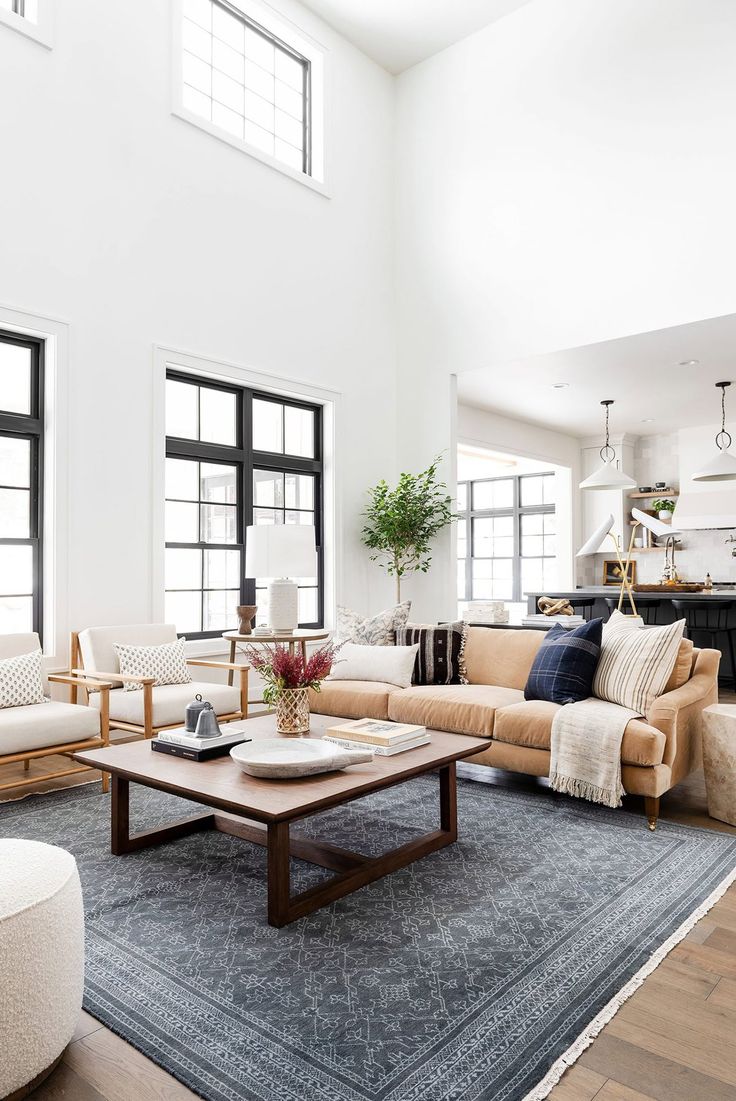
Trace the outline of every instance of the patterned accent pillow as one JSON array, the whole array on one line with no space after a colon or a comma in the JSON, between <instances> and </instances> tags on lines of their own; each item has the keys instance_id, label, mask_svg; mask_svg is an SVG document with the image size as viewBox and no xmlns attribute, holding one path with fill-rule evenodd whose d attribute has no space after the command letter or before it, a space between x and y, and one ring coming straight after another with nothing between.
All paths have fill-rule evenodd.
<instances>
[{"instance_id":1,"label":"patterned accent pillow","mask_svg":"<svg viewBox=\"0 0 736 1101\"><path fill-rule=\"evenodd\" d=\"M619 704L645 716L655 699L662 695L676 663L685 625L684 619L662 627L645 627L639 617L627 616L615 610L604 627L600 660L593 684L593 694L601 699Z\"/></svg>"},{"instance_id":2,"label":"patterned accent pillow","mask_svg":"<svg viewBox=\"0 0 736 1101\"><path fill-rule=\"evenodd\" d=\"M602 619L594 619L573 629L556 624L548 630L536 655L530 671L524 693L525 700L543 700L563 705L576 702L589 698L592 694L593 681L600 656L603 624Z\"/></svg>"},{"instance_id":3,"label":"patterned accent pillow","mask_svg":"<svg viewBox=\"0 0 736 1101\"><path fill-rule=\"evenodd\" d=\"M396 646L404 646L418 644L419 648L412 676L412 685L452 685L468 683L465 676L463 659L467 624L459 620L458 622L439 625L421 625L411 624L395 632Z\"/></svg>"},{"instance_id":4,"label":"patterned accent pillow","mask_svg":"<svg viewBox=\"0 0 736 1101\"><path fill-rule=\"evenodd\" d=\"M411 601L405 601L370 618L366 619L355 612L342 606L338 606L334 645L341 645L347 642L365 645L395 645L395 632L406 625L411 607Z\"/></svg>"},{"instance_id":5,"label":"patterned accent pillow","mask_svg":"<svg viewBox=\"0 0 736 1101\"><path fill-rule=\"evenodd\" d=\"M42 664L42 650L38 649L29 653L0 660L0 708L9 708L46 702L43 691Z\"/></svg>"},{"instance_id":6,"label":"patterned accent pillow","mask_svg":"<svg viewBox=\"0 0 736 1101\"><path fill-rule=\"evenodd\" d=\"M186 638L181 638L171 643L152 646L139 646L113 643L118 659L120 672L125 675L145 677L155 677L155 686L190 683L192 679L186 664L185 647ZM123 687L127 691L142 690L143 684L135 682L125 682Z\"/></svg>"}]
</instances>

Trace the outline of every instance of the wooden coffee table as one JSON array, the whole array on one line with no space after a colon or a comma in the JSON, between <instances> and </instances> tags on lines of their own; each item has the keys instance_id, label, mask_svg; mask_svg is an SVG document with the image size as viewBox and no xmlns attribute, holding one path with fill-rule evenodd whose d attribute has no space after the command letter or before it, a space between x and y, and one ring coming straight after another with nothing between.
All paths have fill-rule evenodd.
<instances>
[{"instance_id":1,"label":"wooden coffee table","mask_svg":"<svg viewBox=\"0 0 736 1101\"><path fill-rule=\"evenodd\" d=\"M488 740L433 731L431 744L390 757L375 756L372 762L321 775L289 780L258 779L245 775L229 756L199 763L154 752L145 740L76 753L76 760L112 774L111 812L112 816L111 851L119 856L202 830L215 829L267 847L268 923L279 928L457 840L456 762L486 748ZM377 857L366 856L323 841L290 837L290 823L434 771L439 773L439 828ZM133 782L210 806L213 810L142 832L130 833L129 786ZM290 892L290 855L332 870L338 874L328 881L293 897ZM243 728L251 738L276 737L274 716L262 716L227 726ZM310 737L318 737L340 719L313 715Z\"/></svg>"}]
</instances>

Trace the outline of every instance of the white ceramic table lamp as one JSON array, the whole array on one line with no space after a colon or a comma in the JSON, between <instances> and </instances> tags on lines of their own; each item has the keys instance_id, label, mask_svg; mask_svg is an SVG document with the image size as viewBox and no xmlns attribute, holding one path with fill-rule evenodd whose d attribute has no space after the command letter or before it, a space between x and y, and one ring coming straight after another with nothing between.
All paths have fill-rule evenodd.
<instances>
[{"instance_id":1,"label":"white ceramic table lamp","mask_svg":"<svg viewBox=\"0 0 736 1101\"><path fill-rule=\"evenodd\" d=\"M306 525L260 525L247 527L245 573L248 578L268 579L269 626L276 633L289 633L298 627L298 585L291 577L316 577L316 550L315 527Z\"/></svg>"}]
</instances>

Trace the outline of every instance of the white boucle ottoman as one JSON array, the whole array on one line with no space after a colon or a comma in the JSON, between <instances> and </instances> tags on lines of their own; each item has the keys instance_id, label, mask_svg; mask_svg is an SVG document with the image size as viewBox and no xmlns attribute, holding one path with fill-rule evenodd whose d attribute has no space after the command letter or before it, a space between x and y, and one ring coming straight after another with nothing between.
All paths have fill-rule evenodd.
<instances>
[{"instance_id":1,"label":"white boucle ottoman","mask_svg":"<svg viewBox=\"0 0 736 1101\"><path fill-rule=\"evenodd\" d=\"M80 1017L84 972L84 924L81 887L74 857L62 849L35 841L0 839L0 1099L12 1095L51 1069L70 1040Z\"/></svg>"}]
</instances>

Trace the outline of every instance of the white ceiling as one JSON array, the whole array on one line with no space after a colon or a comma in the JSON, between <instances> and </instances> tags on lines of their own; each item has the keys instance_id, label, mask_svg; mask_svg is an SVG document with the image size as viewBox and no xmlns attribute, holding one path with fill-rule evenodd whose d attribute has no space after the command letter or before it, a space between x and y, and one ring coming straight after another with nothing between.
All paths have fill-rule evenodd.
<instances>
[{"instance_id":1,"label":"white ceiling","mask_svg":"<svg viewBox=\"0 0 736 1101\"><path fill-rule=\"evenodd\" d=\"M301 0L305 5L366 54L391 73L397 74L524 5L530 0Z\"/></svg>"},{"instance_id":2,"label":"white ceiling","mask_svg":"<svg viewBox=\"0 0 736 1101\"><path fill-rule=\"evenodd\" d=\"M644 435L671 432L684 427L714 424L720 420L720 392L714 387L717 381L730 380L734 383L727 395L727 418L732 424L736 419L736 314L504 364L458 376L458 398L463 403L483 407L509 416L579 436L600 435L604 414L599 404L604 398L616 401L611 410L611 431ZM697 359L698 365L681 367L680 362ZM569 383L568 389L555 389L553 383Z\"/></svg>"}]
</instances>

